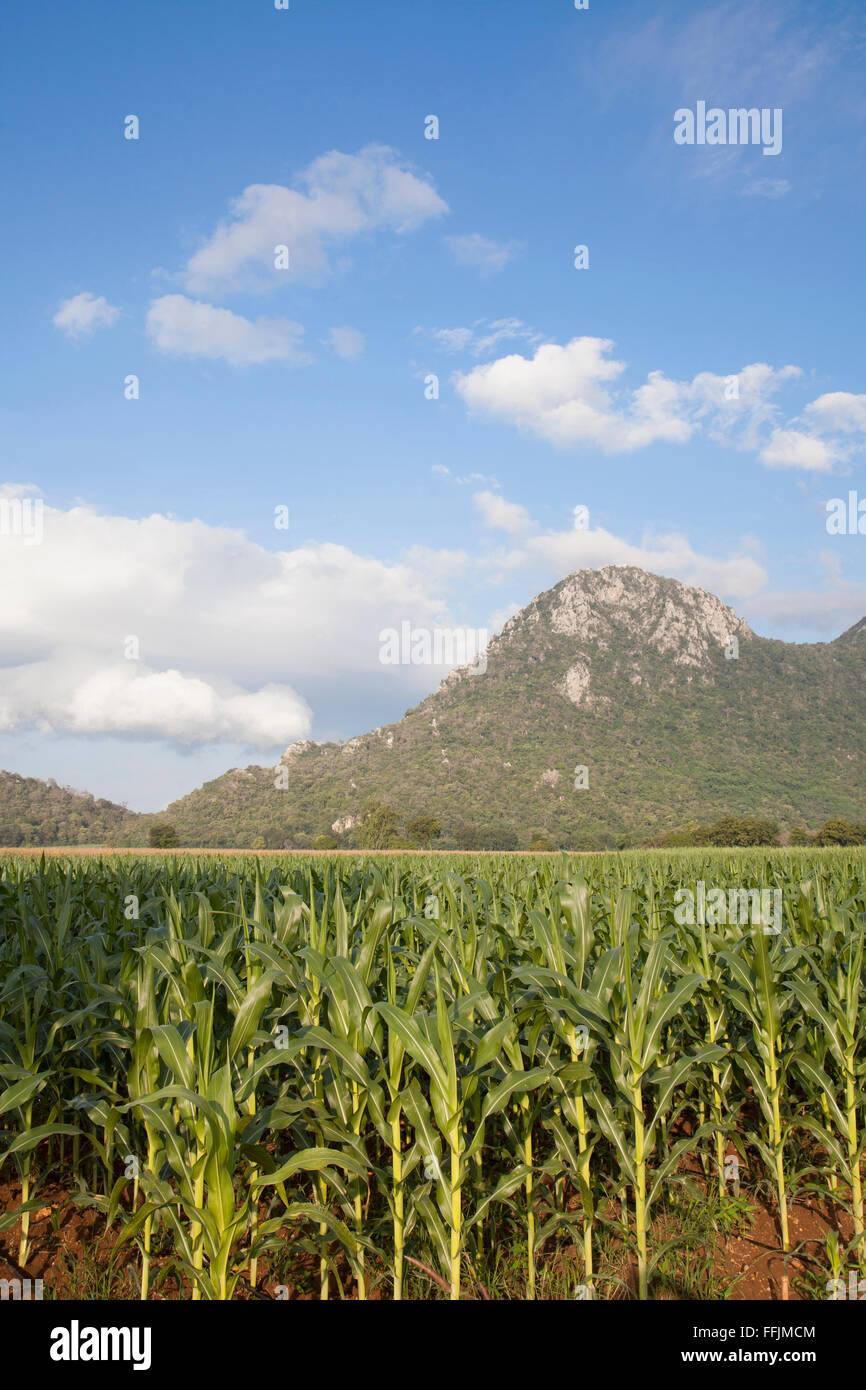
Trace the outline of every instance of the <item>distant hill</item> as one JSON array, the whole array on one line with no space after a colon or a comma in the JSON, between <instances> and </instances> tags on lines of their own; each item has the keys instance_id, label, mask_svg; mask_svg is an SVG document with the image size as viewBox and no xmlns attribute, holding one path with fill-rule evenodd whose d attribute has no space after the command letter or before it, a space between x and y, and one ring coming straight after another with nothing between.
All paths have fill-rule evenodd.
<instances>
[{"instance_id":1,"label":"distant hill","mask_svg":"<svg viewBox=\"0 0 866 1390\"><path fill-rule=\"evenodd\" d=\"M182 845L244 847L260 836L268 847L307 846L312 836L331 829L348 836L366 799L385 800L405 818L426 812L441 819L444 846L522 848L536 829L564 847L595 848L640 842L694 820L705 824L723 813L748 814L815 828L831 815L866 820L866 618L831 643L795 644L758 637L737 614L708 592L631 567L614 566L574 573L521 609L490 643L485 674L457 670L400 721L342 743L296 742L281 756L289 787L277 791L272 768L233 769L175 802L158 818L176 825ZM144 843L151 817L137 817L107 802L89 802L106 816L106 830L122 833L121 843ZM38 797L29 810L31 834L38 828ZM12 826L3 783L0 816ZM55 838L60 806L43 831ZM588 787L576 789L580 767L587 768Z\"/></svg>"},{"instance_id":2,"label":"distant hill","mask_svg":"<svg viewBox=\"0 0 866 1390\"><path fill-rule=\"evenodd\" d=\"M35 845L85 845L100 846L110 842L127 843L141 833L139 824L142 818L121 805L61 786L52 780L44 781L0 770L0 845L7 847Z\"/></svg>"}]
</instances>

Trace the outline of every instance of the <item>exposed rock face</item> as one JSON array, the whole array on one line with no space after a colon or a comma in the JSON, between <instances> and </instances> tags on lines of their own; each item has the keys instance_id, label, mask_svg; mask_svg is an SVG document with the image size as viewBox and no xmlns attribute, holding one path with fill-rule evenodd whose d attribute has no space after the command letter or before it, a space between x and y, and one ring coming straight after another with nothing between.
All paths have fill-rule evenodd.
<instances>
[{"instance_id":1,"label":"exposed rock face","mask_svg":"<svg viewBox=\"0 0 866 1390\"><path fill-rule=\"evenodd\" d=\"M736 635L740 640L754 636L746 622L716 596L704 590L677 583L630 566L608 566L601 569L577 571L510 620L502 632L502 640L529 622L542 621L545 615L551 632L576 638L582 646L593 646L604 652L623 637L668 656L678 665L700 666L706 662L711 647L722 648ZM585 679L577 666L571 681L577 694ZM547 614L542 610L547 599Z\"/></svg>"},{"instance_id":2,"label":"exposed rock face","mask_svg":"<svg viewBox=\"0 0 866 1390\"><path fill-rule=\"evenodd\" d=\"M281 755L279 761L285 764L289 765L305 754L319 747L313 740L298 740L289 746Z\"/></svg>"},{"instance_id":3,"label":"exposed rock face","mask_svg":"<svg viewBox=\"0 0 866 1390\"><path fill-rule=\"evenodd\" d=\"M578 705L589 702L589 692L591 677L589 665L585 662L577 662L569 668L559 687L561 691L573 704Z\"/></svg>"}]
</instances>

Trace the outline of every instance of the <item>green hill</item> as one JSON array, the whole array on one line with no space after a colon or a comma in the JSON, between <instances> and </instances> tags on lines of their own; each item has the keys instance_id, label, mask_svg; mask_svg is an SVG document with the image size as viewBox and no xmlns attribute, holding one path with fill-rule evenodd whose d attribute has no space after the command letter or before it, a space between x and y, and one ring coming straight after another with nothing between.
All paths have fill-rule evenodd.
<instances>
[{"instance_id":1,"label":"green hill","mask_svg":"<svg viewBox=\"0 0 866 1390\"><path fill-rule=\"evenodd\" d=\"M61 786L52 780L44 781L0 770L0 845L7 847L53 845L101 846L110 843L142 842L140 824L142 818L121 805Z\"/></svg>"},{"instance_id":2,"label":"green hill","mask_svg":"<svg viewBox=\"0 0 866 1390\"><path fill-rule=\"evenodd\" d=\"M390 803L405 817L430 812L444 824L444 842L489 847L524 847L533 828L544 829L558 845L592 848L644 839L692 820L705 822L724 812L752 814L815 827L832 814L862 820L866 759L866 618L831 643L793 644L757 637L733 611L707 592L627 566L576 572L531 602L490 643L485 674L456 671L430 696L396 723L340 744L296 743L284 752L288 789L275 790L273 768L235 769L176 802L164 814L187 844L238 846L262 835L268 845L299 844L334 826L349 833L362 803L370 797ZM588 788L575 790L576 768L588 768ZM740 646L736 658L725 656L732 637Z\"/></svg>"}]
</instances>

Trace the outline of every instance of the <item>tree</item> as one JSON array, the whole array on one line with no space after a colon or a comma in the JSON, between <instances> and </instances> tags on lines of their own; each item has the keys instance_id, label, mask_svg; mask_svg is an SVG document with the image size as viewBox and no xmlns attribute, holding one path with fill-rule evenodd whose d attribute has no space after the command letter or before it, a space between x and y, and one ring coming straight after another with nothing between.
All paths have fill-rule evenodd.
<instances>
[{"instance_id":1,"label":"tree","mask_svg":"<svg viewBox=\"0 0 866 1390\"><path fill-rule=\"evenodd\" d=\"M338 848L340 843L336 836L331 833L327 832L317 835L312 842L312 848L319 851L334 850Z\"/></svg>"},{"instance_id":2,"label":"tree","mask_svg":"<svg viewBox=\"0 0 866 1390\"><path fill-rule=\"evenodd\" d=\"M790 829L788 842L790 846L805 846L810 843L807 828L796 826Z\"/></svg>"},{"instance_id":3,"label":"tree","mask_svg":"<svg viewBox=\"0 0 866 1390\"><path fill-rule=\"evenodd\" d=\"M436 817L421 814L409 821L406 827L407 834L411 840L416 842L425 848L429 848L432 842L440 838L442 833L442 824Z\"/></svg>"},{"instance_id":4,"label":"tree","mask_svg":"<svg viewBox=\"0 0 866 1390\"><path fill-rule=\"evenodd\" d=\"M168 823L155 823L148 829L148 845L152 848L176 848L179 843L177 832L174 826Z\"/></svg>"},{"instance_id":5,"label":"tree","mask_svg":"<svg viewBox=\"0 0 866 1390\"><path fill-rule=\"evenodd\" d=\"M476 826L464 823L456 827L454 837L458 849L472 851L484 848L483 836Z\"/></svg>"},{"instance_id":6,"label":"tree","mask_svg":"<svg viewBox=\"0 0 866 1390\"><path fill-rule=\"evenodd\" d=\"M712 825L701 829L697 843L721 847L743 847L775 845L778 841L779 827L777 823L753 817L726 816L721 818Z\"/></svg>"},{"instance_id":7,"label":"tree","mask_svg":"<svg viewBox=\"0 0 866 1390\"><path fill-rule=\"evenodd\" d=\"M555 851L557 847L548 834L542 830L536 829L531 832L528 847L529 850L535 852L550 852Z\"/></svg>"},{"instance_id":8,"label":"tree","mask_svg":"<svg viewBox=\"0 0 866 1390\"><path fill-rule=\"evenodd\" d=\"M259 835L253 838L250 843L250 849L254 851L266 850L267 846L265 836Z\"/></svg>"},{"instance_id":9,"label":"tree","mask_svg":"<svg viewBox=\"0 0 866 1390\"><path fill-rule=\"evenodd\" d=\"M485 825L480 828L481 847L487 850L504 851L514 851L520 847L520 839L515 831L506 826L498 825Z\"/></svg>"},{"instance_id":10,"label":"tree","mask_svg":"<svg viewBox=\"0 0 866 1390\"><path fill-rule=\"evenodd\" d=\"M711 825L702 825L691 821L678 830L659 835L649 841L651 846L668 848L691 846L736 847L765 846L777 845L779 836L779 826L775 822L754 817L729 815L720 818ZM617 848L624 847L617 841Z\"/></svg>"},{"instance_id":11,"label":"tree","mask_svg":"<svg viewBox=\"0 0 866 1390\"><path fill-rule=\"evenodd\" d=\"M814 843L819 846L843 846L860 845L866 842L866 826L856 823L852 823L840 817L827 819L815 835Z\"/></svg>"},{"instance_id":12,"label":"tree","mask_svg":"<svg viewBox=\"0 0 866 1390\"><path fill-rule=\"evenodd\" d=\"M397 832L398 818L397 812L387 804L370 799L360 809L358 826L356 832L357 841L360 848L373 850L391 848L399 837Z\"/></svg>"}]
</instances>

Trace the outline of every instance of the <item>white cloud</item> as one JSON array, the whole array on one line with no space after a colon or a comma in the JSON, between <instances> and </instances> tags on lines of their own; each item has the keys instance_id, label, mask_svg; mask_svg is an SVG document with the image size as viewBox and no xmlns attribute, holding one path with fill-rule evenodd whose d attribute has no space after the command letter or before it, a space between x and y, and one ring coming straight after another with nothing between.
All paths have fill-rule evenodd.
<instances>
[{"instance_id":1,"label":"white cloud","mask_svg":"<svg viewBox=\"0 0 866 1390\"><path fill-rule=\"evenodd\" d=\"M822 395L806 407L805 414L821 429L846 433L866 433L866 395L857 395L846 392L834 392Z\"/></svg>"},{"instance_id":2,"label":"white cloud","mask_svg":"<svg viewBox=\"0 0 866 1390\"><path fill-rule=\"evenodd\" d=\"M813 96L828 79L838 85L837 60L851 41L845 20L825 13L792 11L784 6L755 7L749 0L722 0L683 14L673 9L648 11L642 21L617 30L589 50L581 66L583 75L615 99L618 91L633 90L636 79L666 91L676 89L686 105L711 92L737 94L736 106L739 94L769 92L774 96L765 105L798 106ZM742 104L761 103L757 95Z\"/></svg>"},{"instance_id":3,"label":"white cloud","mask_svg":"<svg viewBox=\"0 0 866 1390\"><path fill-rule=\"evenodd\" d=\"M778 434L779 408L772 399L785 386L802 375L801 368L790 365L777 369L763 363L753 363L728 376L702 371L690 381L675 381L660 371L651 371L643 384L633 390L618 384L627 364L611 359L612 341L584 336L563 344L541 343L532 359L513 353L454 376L455 388L469 409L534 434L561 449L596 447L609 454L626 453L660 442L683 445L702 432L715 443L740 450L763 450L760 457L771 467L781 462L782 444L772 442L771 430ZM837 449L801 446L799 467L824 468L839 454Z\"/></svg>"},{"instance_id":4,"label":"white cloud","mask_svg":"<svg viewBox=\"0 0 866 1390\"><path fill-rule=\"evenodd\" d=\"M573 529L532 537L525 545L532 557L543 557L564 575L575 569L615 564L633 565L657 574L668 575L718 594L737 598L750 597L766 585L768 576L764 566L750 554L746 546L722 559L695 552L687 538L678 533L645 537L637 546L600 528L580 531Z\"/></svg>"},{"instance_id":5,"label":"white cloud","mask_svg":"<svg viewBox=\"0 0 866 1390\"><path fill-rule=\"evenodd\" d=\"M299 189L272 184L251 184L231 204L231 219L222 223L189 260L182 277L185 288L192 294L218 295L235 291L272 289L298 280L317 281L330 272L328 248L381 228L401 234L414 230L428 220L444 215L449 209L426 178L415 173L393 148L372 144L353 155L333 151L317 158L298 176ZM275 269L276 246L289 247L290 269Z\"/></svg>"},{"instance_id":6,"label":"white cloud","mask_svg":"<svg viewBox=\"0 0 866 1390\"><path fill-rule=\"evenodd\" d=\"M421 668L386 670L379 663L379 632L406 619L419 626L435 627L449 616L424 563L386 564L333 544L308 544L284 552L264 550L238 531L156 515L141 520L101 515L83 506L66 511L45 506L44 542L38 546L0 546L0 588L7 597L0 611L0 728L164 738L182 745L233 740L258 748L279 748L309 732L312 717L296 682L312 682L321 695L366 683L369 689L393 688L396 680L411 703L437 675ZM441 555L440 574L459 573L461 556ZM138 638L140 662L123 659L128 636Z\"/></svg>"},{"instance_id":7,"label":"white cloud","mask_svg":"<svg viewBox=\"0 0 866 1390\"><path fill-rule=\"evenodd\" d=\"M455 377L456 388L470 410L484 413L528 431L560 447L597 446L610 453L628 452L658 441L683 444L691 437L694 427L681 409L683 387L658 372L651 373L645 385L630 394L623 405L617 406L608 388L625 371L625 364L608 358L613 342L592 337L575 338L565 345L542 344L530 360L514 353Z\"/></svg>"},{"instance_id":8,"label":"white cloud","mask_svg":"<svg viewBox=\"0 0 866 1390\"><path fill-rule=\"evenodd\" d=\"M235 366L262 363L273 359L299 363L309 360L299 347L303 326L288 320L260 317L253 321L233 312L177 294L164 296L152 302L147 315L146 332L160 351L174 355L225 360Z\"/></svg>"},{"instance_id":9,"label":"white cloud","mask_svg":"<svg viewBox=\"0 0 866 1390\"><path fill-rule=\"evenodd\" d=\"M671 118L675 109L707 98L725 108L744 106L783 108L786 122L790 110L812 132L813 140L797 142L797 167L802 176L805 160L813 163L811 183L820 183L826 169L818 167L842 112L847 130L862 128L864 110L859 65L849 59L862 45L862 24L857 5L821 6L755 4L753 0L713 0L697 6L644 6L633 24L613 26L608 36L587 47L579 60L580 85L593 91L601 110L610 110L639 85L648 110L657 114L643 125L650 148L635 151L645 168L650 157L665 167L665 176L697 177L724 190L728 179L742 191L766 197L784 196L782 189L754 188L754 149L748 146L704 147L700 159L672 160ZM859 136L837 151L834 172L838 173L847 148L854 176Z\"/></svg>"},{"instance_id":10,"label":"white cloud","mask_svg":"<svg viewBox=\"0 0 866 1390\"><path fill-rule=\"evenodd\" d=\"M501 243L485 238L476 233L464 235L447 237L446 242L458 265L477 270L484 276L499 274L509 262L514 259L519 249L516 242Z\"/></svg>"},{"instance_id":11,"label":"white cloud","mask_svg":"<svg viewBox=\"0 0 866 1390\"><path fill-rule=\"evenodd\" d=\"M364 335L358 330L349 326L338 326L330 329L328 341L333 351L344 360L352 360L358 357L363 353L366 341Z\"/></svg>"},{"instance_id":12,"label":"white cloud","mask_svg":"<svg viewBox=\"0 0 866 1390\"><path fill-rule=\"evenodd\" d=\"M817 437L795 429L775 429L768 442L761 451L759 457L768 466L774 468L798 468L812 471L829 472L840 457L838 452L832 445Z\"/></svg>"},{"instance_id":13,"label":"white cloud","mask_svg":"<svg viewBox=\"0 0 866 1390\"><path fill-rule=\"evenodd\" d=\"M72 340L80 340L91 336L97 329L111 327L121 312L119 308L109 304L103 296L97 297L88 292L83 292L62 302L52 320L54 326Z\"/></svg>"},{"instance_id":14,"label":"white cloud","mask_svg":"<svg viewBox=\"0 0 866 1390\"><path fill-rule=\"evenodd\" d=\"M431 472L439 476L451 478L454 483L459 486L485 484L489 484L493 487L499 487L499 481L493 476L476 472L472 472L464 476L453 475L447 466L436 464L431 467Z\"/></svg>"},{"instance_id":15,"label":"white cloud","mask_svg":"<svg viewBox=\"0 0 866 1390\"><path fill-rule=\"evenodd\" d=\"M432 336L442 350L447 352L454 353L464 352L470 349L474 339L473 328L463 327L433 330Z\"/></svg>"},{"instance_id":16,"label":"white cloud","mask_svg":"<svg viewBox=\"0 0 866 1390\"><path fill-rule=\"evenodd\" d=\"M501 342L522 340L534 345L542 341L542 336L515 316L491 321L479 319L472 326L433 330L430 335L440 350L450 353L469 353L477 358L493 351ZM488 331L482 331L485 324Z\"/></svg>"},{"instance_id":17,"label":"white cloud","mask_svg":"<svg viewBox=\"0 0 866 1390\"><path fill-rule=\"evenodd\" d=\"M511 549L502 549L488 553L479 562L489 569L503 575L523 569L545 572L557 580L578 569L597 568L611 564L633 565L654 573L671 576L721 594L739 598L757 593L767 584L767 572L751 552L755 546L745 538L734 551L721 560L695 551L685 537L677 532L658 536L648 530L640 544L634 544L599 527L576 530L573 525L566 529L541 531L523 507L489 493L479 493L474 496L485 524L494 529L503 529L524 537Z\"/></svg>"},{"instance_id":18,"label":"white cloud","mask_svg":"<svg viewBox=\"0 0 866 1390\"><path fill-rule=\"evenodd\" d=\"M851 441L851 435L866 436L866 396L839 391L824 394L805 407L801 421L793 420L787 428L775 428L759 456L767 466L777 468L796 468L816 472L831 472L837 463L848 461L864 441Z\"/></svg>"},{"instance_id":19,"label":"white cloud","mask_svg":"<svg viewBox=\"0 0 866 1390\"><path fill-rule=\"evenodd\" d=\"M526 509L521 505L509 502L501 496L490 491L482 491L475 494L473 498L484 522L489 527L502 530L514 535L518 535L533 527L533 523Z\"/></svg>"},{"instance_id":20,"label":"white cloud","mask_svg":"<svg viewBox=\"0 0 866 1390\"><path fill-rule=\"evenodd\" d=\"M417 573L425 575L425 580L439 588L451 588L457 580L463 580L472 569L473 559L467 551L436 548L420 545L413 545L406 550L404 558L407 564Z\"/></svg>"},{"instance_id":21,"label":"white cloud","mask_svg":"<svg viewBox=\"0 0 866 1390\"><path fill-rule=\"evenodd\" d=\"M246 691L225 680L185 675L176 669L154 671L123 660L88 670L87 663L54 658L9 672L0 699L0 729L12 729L31 723L44 732L111 735L167 740L190 746L218 740L237 741L262 750L306 735L310 730L312 714L306 702L291 689L270 684L255 692Z\"/></svg>"},{"instance_id":22,"label":"white cloud","mask_svg":"<svg viewBox=\"0 0 866 1390\"><path fill-rule=\"evenodd\" d=\"M727 377L707 372L700 373L688 384L682 383L682 398L693 419L705 427L710 438L716 443L742 450L756 451L765 442L768 428L773 426L779 410L772 400L779 390L802 375L801 368L789 365L777 370L764 363L753 363Z\"/></svg>"},{"instance_id":23,"label":"white cloud","mask_svg":"<svg viewBox=\"0 0 866 1390\"><path fill-rule=\"evenodd\" d=\"M839 575L828 573L825 587L811 590L777 591L758 595L750 606L755 617L781 627L792 627L801 632L805 628L810 628L823 637L833 638L850 627L866 614L866 583L847 581Z\"/></svg>"}]
</instances>

